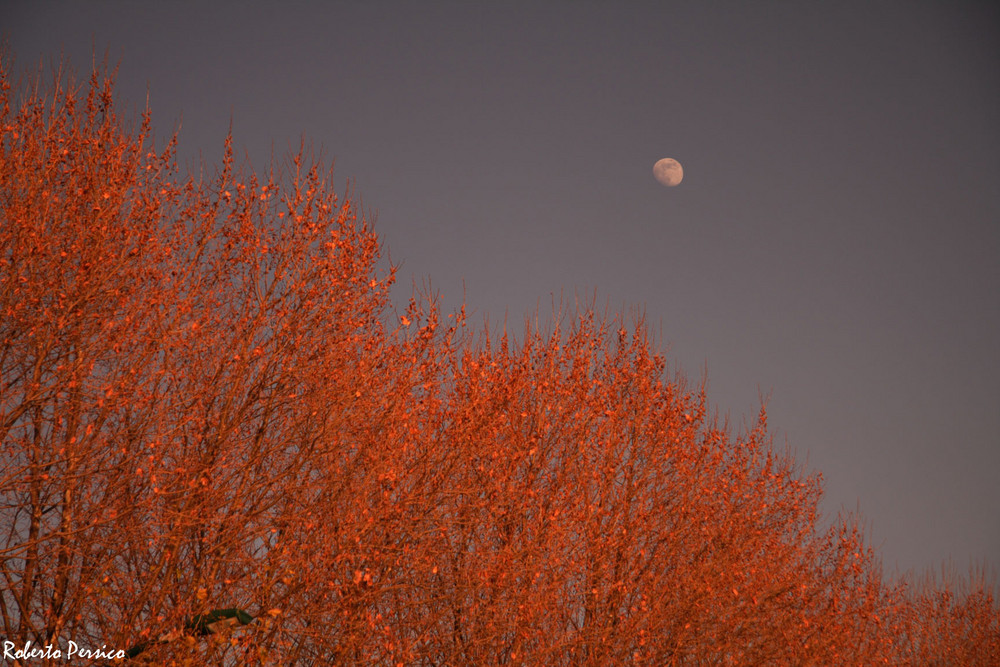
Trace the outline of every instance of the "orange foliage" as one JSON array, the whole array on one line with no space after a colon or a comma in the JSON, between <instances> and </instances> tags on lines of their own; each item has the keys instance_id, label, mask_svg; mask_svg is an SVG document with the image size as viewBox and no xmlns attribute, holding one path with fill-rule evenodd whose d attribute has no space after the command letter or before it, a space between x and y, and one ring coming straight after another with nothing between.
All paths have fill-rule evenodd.
<instances>
[{"instance_id":1,"label":"orange foliage","mask_svg":"<svg viewBox=\"0 0 1000 667\"><path fill-rule=\"evenodd\" d=\"M394 273L379 269L379 240L351 198L334 195L328 174L302 150L264 178L235 167L228 138L222 169L208 181L181 176L174 163L174 142L154 150L148 111L137 128L120 121L114 110L111 75L95 73L83 91L61 76L48 88L32 82L15 101L4 62L0 162L0 558L2 633L10 641L124 647L157 640L133 662L155 664L554 664L743 665L996 664L999 613L984 579L964 597L930 586L911 594L903 584L887 584L855 524L845 519L823 533L816 513L821 483L771 447L764 409L750 432L735 436L708 416L705 392L669 378L642 321L599 317L592 308L555 318L550 331L527 325L521 337L472 333L462 312L443 316L431 300L415 297L402 317L389 318L388 292ZM185 620L221 607L245 608L257 622L206 641L187 634Z\"/></svg>"}]
</instances>

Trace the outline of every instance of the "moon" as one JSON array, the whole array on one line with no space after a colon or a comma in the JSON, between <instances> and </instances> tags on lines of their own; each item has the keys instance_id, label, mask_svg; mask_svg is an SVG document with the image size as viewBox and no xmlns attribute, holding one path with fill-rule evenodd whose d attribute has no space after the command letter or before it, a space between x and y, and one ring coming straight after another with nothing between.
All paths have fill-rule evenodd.
<instances>
[{"instance_id":1,"label":"moon","mask_svg":"<svg viewBox=\"0 0 1000 667\"><path fill-rule=\"evenodd\" d=\"M681 183L683 176L683 169L680 163L676 160L672 158L664 158L657 161L653 168L654 178L667 187L674 187Z\"/></svg>"}]
</instances>

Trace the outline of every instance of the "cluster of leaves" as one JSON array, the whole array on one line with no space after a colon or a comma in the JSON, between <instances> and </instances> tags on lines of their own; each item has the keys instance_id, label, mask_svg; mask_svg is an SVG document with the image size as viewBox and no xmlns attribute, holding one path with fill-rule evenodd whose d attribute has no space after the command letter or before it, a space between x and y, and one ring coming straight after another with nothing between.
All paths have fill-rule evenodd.
<instances>
[{"instance_id":1,"label":"cluster of leaves","mask_svg":"<svg viewBox=\"0 0 1000 667\"><path fill-rule=\"evenodd\" d=\"M378 238L352 198L334 195L329 174L304 150L264 178L235 166L228 139L222 167L211 180L180 176L173 142L156 151L148 111L134 127L115 114L111 74L95 71L87 87L59 74L48 87L33 79L14 100L6 61L0 64L0 572L0 618L5 639L42 645L71 638L80 646L150 646L132 661L160 664L443 664L860 665L995 664L1000 661L1000 614L985 577L959 596L954 585L887 583L855 523L845 518L826 531L819 527L820 480L771 447L763 409L754 427L738 436L709 417L704 391L667 374L642 321L600 315L591 308L555 318L548 330L528 324L520 336L472 331L462 311L444 316L429 298L414 297L401 317L392 316L388 293L395 271L380 269ZM185 631L191 621L221 608L250 611L257 621L206 640Z\"/></svg>"}]
</instances>

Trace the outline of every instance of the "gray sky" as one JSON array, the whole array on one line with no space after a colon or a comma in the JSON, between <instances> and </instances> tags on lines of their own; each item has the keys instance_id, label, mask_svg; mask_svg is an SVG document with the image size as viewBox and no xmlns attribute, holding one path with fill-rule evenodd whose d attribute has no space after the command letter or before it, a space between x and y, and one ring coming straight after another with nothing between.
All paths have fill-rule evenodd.
<instances>
[{"instance_id":1,"label":"gray sky","mask_svg":"<svg viewBox=\"0 0 1000 667\"><path fill-rule=\"evenodd\" d=\"M79 71L88 69L94 49L121 61L118 92L137 111L149 93L155 128L166 134L179 122L182 160L218 165L230 120L237 145L260 167L306 138L335 161L338 184L352 180L401 274L397 300L403 306L413 282L429 278L449 308L464 299L476 317L519 322L539 305L546 314L554 296L580 294L617 309L644 308L674 363L696 382L707 367L710 400L737 425L754 416L763 393L776 441L826 477L826 514L860 508L887 569L1000 562L1000 57L1000 8L988 2L660 2L434 3L422 2L210 3L2 2L0 26L22 69L65 54ZM667 155L684 163L684 183L668 190L652 178L652 163Z\"/></svg>"}]
</instances>

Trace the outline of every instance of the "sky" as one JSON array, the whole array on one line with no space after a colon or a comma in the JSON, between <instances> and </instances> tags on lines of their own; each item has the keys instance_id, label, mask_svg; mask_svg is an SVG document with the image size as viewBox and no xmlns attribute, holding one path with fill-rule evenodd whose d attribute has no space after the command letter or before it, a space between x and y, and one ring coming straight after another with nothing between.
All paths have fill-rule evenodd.
<instances>
[{"instance_id":1,"label":"sky","mask_svg":"<svg viewBox=\"0 0 1000 667\"><path fill-rule=\"evenodd\" d=\"M64 2L0 0L0 29L20 68L50 67L61 56L86 75L95 54L119 64L117 91L127 110L140 112L148 95L154 126L164 136L179 126L180 158L188 168L217 167L231 125L236 149L259 168L308 142L332 164L339 190L348 184L373 216L387 256L400 267L394 298L402 310L415 284L429 283L448 309L465 301L474 321L510 322L517 332L527 314L550 315L553 300L595 299L601 309L645 314L670 362L695 383L706 377L709 402L736 427L754 420L763 396L776 446L825 477L825 517L859 510L888 573L1000 565L1000 87L1000 6L990 2L454 2ZM670 189L653 179L652 165L665 156L683 163L684 182Z\"/></svg>"}]
</instances>

